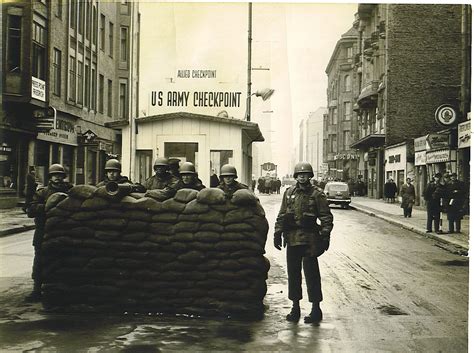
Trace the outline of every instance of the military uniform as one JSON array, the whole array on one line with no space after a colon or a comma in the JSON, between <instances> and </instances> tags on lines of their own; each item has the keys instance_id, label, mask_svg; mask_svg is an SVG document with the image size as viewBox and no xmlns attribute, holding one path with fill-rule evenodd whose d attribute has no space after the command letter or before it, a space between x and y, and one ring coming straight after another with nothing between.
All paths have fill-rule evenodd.
<instances>
[{"instance_id":1,"label":"military uniform","mask_svg":"<svg viewBox=\"0 0 474 353\"><path fill-rule=\"evenodd\" d=\"M191 189L199 191L205 188L206 188L199 179L196 179L192 181L192 182L188 184L182 183L182 187L185 188Z\"/></svg>"},{"instance_id":2,"label":"military uniform","mask_svg":"<svg viewBox=\"0 0 474 353\"><path fill-rule=\"evenodd\" d=\"M36 292L40 292L42 281L41 270L41 248L44 236L44 231L46 219L45 205L49 197L55 193L60 192L67 193L72 188L72 184L63 182L58 185L55 185L50 181L47 187L41 188L35 193L27 211L29 218L35 218L35 231L33 239L33 244L35 251L33 266L32 278L34 279L34 287Z\"/></svg>"},{"instance_id":3,"label":"military uniform","mask_svg":"<svg viewBox=\"0 0 474 353\"><path fill-rule=\"evenodd\" d=\"M148 190L162 190L163 195L167 198L173 198L177 191L178 190L184 187L182 181L169 173L165 173L161 175L156 174L152 176L145 181L145 188Z\"/></svg>"},{"instance_id":4,"label":"military uniform","mask_svg":"<svg viewBox=\"0 0 474 353\"><path fill-rule=\"evenodd\" d=\"M458 234L461 230L461 220L463 217L463 209L465 197L467 191L465 185L462 181L458 180L454 180L447 184L447 208L447 212L449 228L449 232L453 233L455 230Z\"/></svg>"},{"instance_id":5,"label":"military uniform","mask_svg":"<svg viewBox=\"0 0 474 353\"><path fill-rule=\"evenodd\" d=\"M282 203L275 226L275 237L283 236L287 245L287 256L289 299L293 301L302 299L301 274L301 265L303 265L307 287L309 302L322 302L321 280L318 261L317 257L325 251L329 245L329 238L333 225L333 217L328 205L326 197L322 190L310 184L304 188L298 184L287 189L284 193ZM320 225L315 224L317 217L320 221Z\"/></svg>"},{"instance_id":6,"label":"military uniform","mask_svg":"<svg viewBox=\"0 0 474 353\"><path fill-rule=\"evenodd\" d=\"M216 187L224 191L226 199L231 199L233 195L237 190L244 189L248 189L248 186L239 182L235 181L232 184L228 185L223 182L225 181L223 181Z\"/></svg>"}]
</instances>

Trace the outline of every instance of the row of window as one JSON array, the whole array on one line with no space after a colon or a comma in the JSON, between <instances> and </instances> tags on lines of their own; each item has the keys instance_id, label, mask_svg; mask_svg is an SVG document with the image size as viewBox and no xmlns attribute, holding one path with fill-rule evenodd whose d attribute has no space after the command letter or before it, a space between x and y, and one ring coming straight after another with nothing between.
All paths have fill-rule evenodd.
<instances>
[{"instance_id":1,"label":"row of window","mask_svg":"<svg viewBox=\"0 0 474 353\"><path fill-rule=\"evenodd\" d=\"M77 104L103 114L105 111L105 77L101 74L98 75L98 85L97 82L97 72L95 63L90 64L90 60L86 59L86 64L70 55L69 60L68 91L68 102ZM52 68L52 90L54 95L61 96L61 85L62 69L61 65L62 59L62 54L59 49L54 48ZM119 106L118 108L119 118L123 119L127 119L128 99L128 79L120 79L119 86ZM111 117L113 113L113 81L107 78L107 101L106 114Z\"/></svg>"},{"instance_id":2,"label":"row of window","mask_svg":"<svg viewBox=\"0 0 474 353\"><path fill-rule=\"evenodd\" d=\"M338 152L342 150L346 151L350 149L351 137L351 131L347 130L348 131L343 131L342 148L343 149L338 149L338 144L337 135L335 134L328 135L328 139L324 142L326 142L326 151L334 153L334 152Z\"/></svg>"},{"instance_id":3,"label":"row of window","mask_svg":"<svg viewBox=\"0 0 474 353\"><path fill-rule=\"evenodd\" d=\"M350 121L352 117L352 103L350 102L345 102L343 103L344 107L344 110L343 121ZM336 108L332 108L334 109L329 109L329 121L332 125L336 125L338 122L338 109Z\"/></svg>"}]
</instances>

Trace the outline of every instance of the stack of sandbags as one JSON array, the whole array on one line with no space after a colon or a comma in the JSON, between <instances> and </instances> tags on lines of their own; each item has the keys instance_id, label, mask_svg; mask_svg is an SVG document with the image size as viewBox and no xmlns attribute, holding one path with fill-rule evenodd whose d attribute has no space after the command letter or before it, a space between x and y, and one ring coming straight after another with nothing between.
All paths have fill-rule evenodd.
<instances>
[{"instance_id":1,"label":"stack of sandbags","mask_svg":"<svg viewBox=\"0 0 474 353\"><path fill-rule=\"evenodd\" d=\"M180 189L174 198L162 202L138 193L120 199L108 195L103 188L82 185L72 188L69 195L56 194L48 200L43 254L44 302L45 308L72 311L180 312L207 315L215 314L236 315L258 315L262 312L269 261L263 256L268 226L264 211L255 195L246 189L237 191L231 201L226 201L223 192L218 189L204 189L199 192L189 189Z\"/></svg>"}]
</instances>

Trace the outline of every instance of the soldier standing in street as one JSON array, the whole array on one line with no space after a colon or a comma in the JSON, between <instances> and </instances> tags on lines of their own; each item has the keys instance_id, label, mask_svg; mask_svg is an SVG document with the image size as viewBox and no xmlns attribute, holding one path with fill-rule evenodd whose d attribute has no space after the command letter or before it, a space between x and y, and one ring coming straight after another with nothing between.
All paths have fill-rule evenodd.
<instances>
[{"instance_id":1,"label":"soldier standing in street","mask_svg":"<svg viewBox=\"0 0 474 353\"><path fill-rule=\"evenodd\" d=\"M205 187L199 179L197 173L196 173L194 164L190 162L185 162L180 166L180 170L179 171L183 185L183 188L188 188L193 189L199 191L205 188Z\"/></svg>"},{"instance_id":2,"label":"soldier standing in street","mask_svg":"<svg viewBox=\"0 0 474 353\"><path fill-rule=\"evenodd\" d=\"M48 185L37 190L28 208L28 217L35 218L35 231L33 239L33 245L35 250L35 254L33 264L33 268L32 277L34 281L34 287L32 292L26 299L29 301L39 301L41 298L42 274L41 261L41 251L44 234L44 230L46 221L46 215L45 206L49 197L55 193L59 192L66 193L71 189L73 185L64 181L66 174L64 167L59 164L52 164L49 168L49 181Z\"/></svg>"},{"instance_id":3,"label":"soldier standing in street","mask_svg":"<svg viewBox=\"0 0 474 353\"><path fill-rule=\"evenodd\" d=\"M450 176L450 181L447 185L447 213L449 228L449 233L461 233L461 220L463 217L463 210L464 202L466 195L467 191L464 183L457 179L457 174L453 172Z\"/></svg>"},{"instance_id":4,"label":"soldier standing in street","mask_svg":"<svg viewBox=\"0 0 474 353\"><path fill-rule=\"evenodd\" d=\"M235 167L229 164L226 164L221 167L220 178L220 183L218 186L219 189L223 190L225 194L227 199L231 199L234 192L240 189L248 189L248 186L236 181L237 177L237 172Z\"/></svg>"},{"instance_id":5,"label":"soldier standing in street","mask_svg":"<svg viewBox=\"0 0 474 353\"><path fill-rule=\"evenodd\" d=\"M284 193L280 210L275 224L274 245L278 250L287 245L287 260L288 282L289 292L287 297L294 302L291 311L286 317L287 321L297 322L301 315L299 302L302 298L302 281L301 270L303 266L307 286L308 298L312 305L311 313L305 317L305 323L316 323L321 321L323 316L320 306L322 300L321 279L317 257L329 248L330 233L333 227L333 216L328 205L324 192L310 183L310 179L314 176L312 166L306 162L300 162L295 166L294 174L297 184L287 189ZM318 226L317 219L321 222Z\"/></svg>"},{"instance_id":6,"label":"soldier standing in street","mask_svg":"<svg viewBox=\"0 0 474 353\"><path fill-rule=\"evenodd\" d=\"M434 228L436 233L441 234L443 233L440 227L441 200L445 193L445 186L441 182L442 173L436 173L434 176L434 180L429 183L426 187L423 195L426 201L427 217L427 228L426 232L429 233L433 231L432 226L434 221Z\"/></svg>"},{"instance_id":7,"label":"soldier standing in street","mask_svg":"<svg viewBox=\"0 0 474 353\"><path fill-rule=\"evenodd\" d=\"M161 195L163 199L167 199L173 197L180 188L182 188L182 183L180 179L170 174L169 169L168 159L164 157L159 157L155 160L153 168L156 174L152 176L145 181L145 188L148 190L161 190Z\"/></svg>"}]
</instances>

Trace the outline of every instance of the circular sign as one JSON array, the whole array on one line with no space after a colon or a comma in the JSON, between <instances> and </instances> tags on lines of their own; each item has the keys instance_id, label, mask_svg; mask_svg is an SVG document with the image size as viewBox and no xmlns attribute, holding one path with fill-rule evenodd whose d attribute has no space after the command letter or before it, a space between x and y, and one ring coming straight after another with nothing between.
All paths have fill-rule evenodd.
<instances>
[{"instance_id":1,"label":"circular sign","mask_svg":"<svg viewBox=\"0 0 474 353\"><path fill-rule=\"evenodd\" d=\"M458 115L455 108L451 105L445 104L440 106L436 109L435 116L435 120L440 124L444 126L450 126L454 125L457 121L458 119Z\"/></svg>"}]
</instances>

